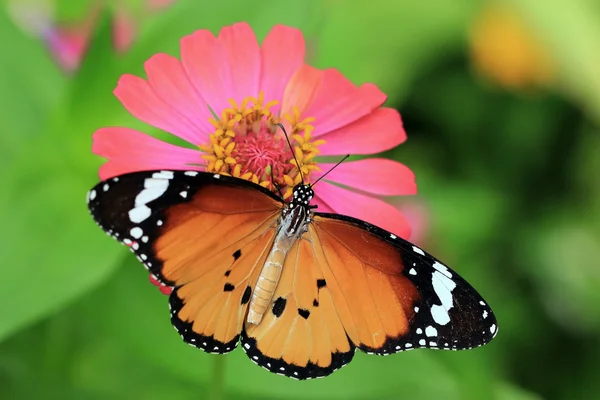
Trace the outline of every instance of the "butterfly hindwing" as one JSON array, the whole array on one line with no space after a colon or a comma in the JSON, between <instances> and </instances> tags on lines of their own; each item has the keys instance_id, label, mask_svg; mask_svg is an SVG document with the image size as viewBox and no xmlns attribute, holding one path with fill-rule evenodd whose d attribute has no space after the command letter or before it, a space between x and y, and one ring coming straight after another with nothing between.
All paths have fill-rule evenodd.
<instances>
[{"instance_id":1,"label":"butterfly hindwing","mask_svg":"<svg viewBox=\"0 0 600 400\"><path fill-rule=\"evenodd\" d=\"M326 376L350 362L354 356L355 347L349 339L337 311L331 294L324 285L324 279L315 256L313 244L309 240L301 239L292 248L286 258L281 277L274 294L272 303L259 325L246 324L242 337L242 346L251 360L269 371L297 379L308 379Z\"/></svg>"}]
</instances>

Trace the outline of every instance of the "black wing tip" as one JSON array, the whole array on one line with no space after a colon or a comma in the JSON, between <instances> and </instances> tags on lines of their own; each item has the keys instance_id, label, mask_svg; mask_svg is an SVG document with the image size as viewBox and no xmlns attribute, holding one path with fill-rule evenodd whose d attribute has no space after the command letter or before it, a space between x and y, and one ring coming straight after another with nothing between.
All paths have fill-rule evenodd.
<instances>
[{"instance_id":1,"label":"black wing tip","mask_svg":"<svg viewBox=\"0 0 600 400\"><path fill-rule=\"evenodd\" d=\"M177 294L179 287L174 288L169 297L170 317L172 325L179 334L185 343L202 350L207 353L214 354L225 354L234 350L237 346L239 342L239 333L231 340L227 342L223 342L215 339L213 335L203 335L194 331L190 322L184 321L179 318L178 314L184 304Z\"/></svg>"},{"instance_id":2,"label":"black wing tip","mask_svg":"<svg viewBox=\"0 0 600 400\"><path fill-rule=\"evenodd\" d=\"M305 380L326 377L346 365L353 359L355 351L355 346L350 343L351 347L348 352L340 353L341 352L332 353L332 361L330 365L326 367L321 367L310 362L305 366L300 366L288 363L280 358L278 359L266 356L257 348L255 339L248 336L244 328L241 335L242 347L251 361L270 372L298 380Z\"/></svg>"},{"instance_id":3,"label":"black wing tip","mask_svg":"<svg viewBox=\"0 0 600 400\"><path fill-rule=\"evenodd\" d=\"M237 185L244 185L256 189L278 201L284 201L280 197L268 189L253 182L248 180L218 173L185 169L158 169L154 170L146 170L130 172L113 177L105 179L94 186L87 194L87 200L88 206L93 198L92 192L101 193L105 184L111 185L121 180L133 180L150 177L155 174L173 174L169 179L173 179L177 177L184 177L188 180L213 182L217 181L225 183L231 183Z\"/></svg>"}]
</instances>

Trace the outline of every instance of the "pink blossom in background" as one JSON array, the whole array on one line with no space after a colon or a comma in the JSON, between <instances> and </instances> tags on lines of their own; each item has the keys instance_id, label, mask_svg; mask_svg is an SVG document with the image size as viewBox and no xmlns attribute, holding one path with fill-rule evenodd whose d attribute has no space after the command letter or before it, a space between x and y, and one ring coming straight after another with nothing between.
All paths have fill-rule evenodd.
<instances>
[{"instance_id":1,"label":"pink blossom in background","mask_svg":"<svg viewBox=\"0 0 600 400\"><path fill-rule=\"evenodd\" d=\"M272 190L271 179L280 185L286 198L290 196L292 188L301 178L283 134L275 125L279 121L285 125L306 181L313 182L333 165L316 161L316 155L338 158L346 154L372 154L393 148L406 139L400 116L395 109L380 107L387 98L374 84L367 84L357 87L335 69L319 70L304 64L305 42L299 29L279 25L274 27L260 47L249 24L239 23L222 29L217 37L207 30L200 30L181 39L181 60L166 54L156 54L144 64L148 80L132 75L121 76L114 93L133 116L151 125L171 133L188 142L192 148L185 148L166 143L133 129L122 127L101 128L94 133L93 152L109 160L100 169L100 178L105 179L129 172L154 169L189 169L226 174L250 180ZM416 194L414 175L407 167L395 161L379 158L370 158L365 160L344 162L317 185L315 201L321 212L341 213L365 220L407 238L411 229L398 209L378 197Z\"/></svg>"},{"instance_id":2,"label":"pink blossom in background","mask_svg":"<svg viewBox=\"0 0 600 400\"><path fill-rule=\"evenodd\" d=\"M88 48L95 27L102 9L99 2L92 6L82 20L65 23L57 23L53 20L52 7L48 5L44 7L32 2L23 2L19 0L12 0L9 5L10 10L14 20L25 30L31 32L43 40L52 56L60 67L67 72L73 72L78 69ZM134 17L126 7L118 4L113 13L113 44L116 51L120 53L127 51L134 42L138 20ZM146 8L152 12L156 12L173 3L175 0L163 1L155 1L146 0Z\"/></svg>"},{"instance_id":3,"label":"pink blossom in background","mask_svg":"<svg viewBox=\"0 0 600 400\"><path fill-rule=\"evenodd\" d=\"M147 7L151 10L159 10L163 8L167 7L172 4L175 3L175 0L147 0L146 3Z\"/></svg>"},{"instance_id":4,"label":"pink blossom in background","mask_svg":"<svg viewBox=\"0 0 600 400\"><path fill-rule=\"evenodd\" d=\"M391 201L392 205L396 206L403 215L411 228L409 240L413 243L420 246L425 246L430 229L431 219L430 221L431 213L429 207L421 200L417 197L410 200L401 200Z\"/></svg>"}]
</instances>

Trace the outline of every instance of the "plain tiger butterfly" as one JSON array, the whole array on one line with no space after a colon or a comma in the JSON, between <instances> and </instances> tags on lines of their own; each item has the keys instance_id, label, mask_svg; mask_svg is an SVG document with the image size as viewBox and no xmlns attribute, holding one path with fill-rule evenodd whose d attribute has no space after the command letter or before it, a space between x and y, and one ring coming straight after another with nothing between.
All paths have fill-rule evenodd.
<instances>
[{"instance_id":1,"label":"plain tiger butterfly","mask_svg":"<svg viewBox=\"0 0 600 400\"><path fill-rule=\"evenodd\" d=\"M459 350L481 346L495 337L498 327L491 309L478 293L455 272L418 247L376 226L348 216L315 212L310 203L314 193L311 185L299 184L294 188L291 202L252 182L223 175L193 171L145 171L126 174L103 181L88 192L87 201L93 218L107 233L127 246L160 282L174 288L169 297L171 321L185 342L209 353L229 353L240 343L250 360L271 372L298 379L307 379L327 376L351 361L357 348L370 354L384 355L420 348Z\"/></svg>"}]
</instances>

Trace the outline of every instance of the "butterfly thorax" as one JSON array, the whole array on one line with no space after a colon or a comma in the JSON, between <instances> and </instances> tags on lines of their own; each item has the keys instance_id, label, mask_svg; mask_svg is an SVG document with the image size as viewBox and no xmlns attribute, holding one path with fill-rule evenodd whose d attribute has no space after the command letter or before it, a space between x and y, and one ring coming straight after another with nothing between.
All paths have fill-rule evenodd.
<instances>
[{"instance_id":1,"label":"butterfly thorax","mask_svg":"<svg viewBox=\"0 0 600 400\"><path fill-rule=\"evenodd\" d=\"M266 259L253 292L247 318L248 323L258 325L272 300L276 288L280 278L287 253L306 230L309 222L312 208L310 202L315 194L309 185L300 184L294 188L292 202L282 211L273 245Z\"/></svg>"}]
</instances>

